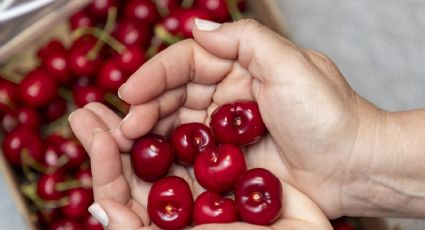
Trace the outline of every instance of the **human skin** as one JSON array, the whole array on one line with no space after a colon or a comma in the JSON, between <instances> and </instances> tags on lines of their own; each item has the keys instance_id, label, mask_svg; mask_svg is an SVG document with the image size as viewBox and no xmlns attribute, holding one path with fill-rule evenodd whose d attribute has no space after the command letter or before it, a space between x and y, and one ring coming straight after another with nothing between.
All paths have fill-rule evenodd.
<instances>
[{"instance_id":1,"label":"human skin","mask_svg":"<svg viewBox=\"0 0 425 230\"><path fill-rule=\"evenodd\" d=\"M74 113L71 119L72 128L81 142L86 142L93 129L99 127L105 130L113 129L111 134L121 151L126 152L131 148L131 140L141 136L151 130L163 134L169 133L172 128L181 123L192 122L202 122L208 125L208 117L217 106L240 99L256 100L259 105L261 114L269 132L261 141L246 148L246 155L249 167L263 167L269 169L281 179L303 193L318 205L329 218L343 216L396 216L425 217L425 176L423 151L425 110L391 113L378 108L365 100L353 91L332 61L318 52L301 48L252 20L242 20L234 23L227 23L208 31L193 28L194 40L185 40L158 54L141 67L119 90L120 97L132 106L130 112L123 121L116 117L111 125L105 117L114 117L108 113L95 112L86 108ZM89 124L86 120L92 115L97 122Z\"/></svg>"}]
</instances>

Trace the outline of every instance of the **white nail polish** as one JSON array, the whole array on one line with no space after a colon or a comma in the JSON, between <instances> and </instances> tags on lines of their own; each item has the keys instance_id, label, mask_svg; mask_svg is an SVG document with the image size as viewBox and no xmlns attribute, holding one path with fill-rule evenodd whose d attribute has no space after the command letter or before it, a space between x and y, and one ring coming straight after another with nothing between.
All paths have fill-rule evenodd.
<instances>
[{"instance_id":1,"label":"white nail polish","mask_svg":"<svg viewBox=\"0 0 425 230\"><path fill-rule=\"evenodd\" d=\"M124 87L125 84L122 84L119 88L117 93L119 98L122 100L123 100L122 93L123 92L121 92L123 87Z\"/></svg>"},{"instance_id":2,"label":"white nail polish","mask_svg":"<svg viewBox=\"0 0 425 230\"><path fill-rule=\"evenodd\" d=\"M121 122L120 125L121 128L121 125L125 122L130 118L132 113L131 112L130 110L128 113Z\"/></svg>"},{"instance_id":3,"label":"white nail polish","mask_svg":"<svg viewBox=\"0 0 425 230\"><path fill-rule=\"evenodd\" d=\"M68 122L72 121L71 120L71 116L73 115L73 112L69 114L71 115L68 116Z\"/></svg>"},{"instance_id":4,"label":"white nail polish","mask_svg":"<svg viewBox=\"0 0 425 230\"><path fill-rule=\"evenodd\" d=\"M195 18L194 21L197 28L202 31L213 31L219 28L221 25L220 23L212 22L214 21L205 20L197 18Z\"/></svg>"},{"instance_id":5,"label":"white nail polish","mask_svg":"<svg viewBox=\"0 0 425 230\"><path fill-rule=\"evenodd\" d=\"M93 203L88 209L89 213L91 213L92 216L104 226L102 227L107 227L108 223L109 223L109 219L106 213L102 207L97 203Z\"/></svg>"}]
</instances>

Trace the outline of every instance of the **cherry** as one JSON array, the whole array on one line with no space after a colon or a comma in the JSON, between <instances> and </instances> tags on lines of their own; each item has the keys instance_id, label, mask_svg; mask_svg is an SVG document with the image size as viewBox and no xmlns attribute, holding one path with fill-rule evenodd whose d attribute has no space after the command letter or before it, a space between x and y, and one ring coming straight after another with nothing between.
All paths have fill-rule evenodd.
<instances>
[{"instance_id":1,"label":"cherry","mask_svg":"<svg viewBox=\"0 0 425 230\"><path fill-rule=\"evenodd\" d=\"M61 172L57 171L55 172L41 175L37 182L37 194L38 194L40 198L47 200L58 200L63 197L64 197L65 193L65 192L57 190L56 185L57 187L57 184L65 181L65 177L64 176Z\"/></svg>"},{"instance_id":2,"label":"cherry","mask_svg":"<svg viewBox=\"0 0 425 230\"><path fill-rule=\"evenodd\" d=\"M194 161L196 156L204 149L214 147L215 144L214 139L210 130L208 127L201 123L189 123L187 124L183 124L179 126L172 132L170 140L173 147L177 155L177 161L184 165L192 165Z\"/></svg>"},{"instance_id":3,"label":"cherry","mask_svg":"<svg viewBox=\"0 0 425 230\"><path fill-rule=\"evenodd\" d=\"M217 192L222 194L232 191L239 178L246 170L246 165L243 153L239 147L229 144L224 144L213 148L208 148L201 152L196 158L194 164L194 173L197 180L201 186L208 190Z\"/></svg>"},{"instance_id":4,"label":"cherry","mask_svg":"<svg viewBox=\"0 0 425 230\"><path fill-rule=\"evenodd\" d=\"M238 217L234 201L231 199L222 197L217 193L209 191L205 191L195 200L193 212L193 219L196 225L206 224L213 223L229 223L237 221Z\"/></svg>"},{"instance_id":5,"label":"cherry","mask_svg":"<svg viewBox=\"0 0 425 230\"><path fill-rule=\"evenodd\" d=\"M168 172L171 166L172 166L174 154L171 146L164 137L156 134L149 134L135 141L134 145L131 151L131 161L135 174L139 177L145 181L152 182L156 181L165 176Z\"/></svg>"},{"instance_id":6,"label":"cherry","mask_svg":"<svg viewBox=\"0 0 425 230\"><path fill-rule=\"evenodd\" d=\"M345 222L345 221L338 219L331 222L334 230L355 230L355 228L351 225L350 224Z\"/></svg>"},{"instance_id":7,"label":"cherry","mask_svg":"<svg viewBox=\"0 0 425 230\"><path fill-rule=\"evenodd\" d=\"M67 108L67 103L64 98L58 97L51 102L42 110L43 116L43 117L47 122L51 122L58 119L62 117L66 114Z\"/></svg>"},{"instance_id":8,"label":"cherry","mask_svg":"<svg viewBox=\"0 0 425 230\"><path fill-rule=\"evenodd\" d=\"M42 64L44 69L54 78L59 82L62 84L66 84L70 81L72 76L69 69L66 53L64 52L54 52L56 53L49 54L45 56L42 60Z\"/></svg>"},{"instance_id":9,"label":"cherry","mask_svg":"<svg viewBox=\"0 0 425 230\"><path fill-rule=\"evenodd\" d=\"M119 87L127 80L128 76L128 75L124 74L123 72L113 60L108 60L107 62L103 64L97 77L97 86L106 91L113 92L111 93L115 93L117 92Z\"/></svg>"},{"instance_id":10,"label":"cherry","mask_svg":"<svg viewBox=\"0 0 425 230\"><path fill-rule=\"evenodd\" d=\"M40 162L43 158L44 152L44 147L41 139L39 135L33 131L29 130L24 127L17 127L9 133L5 135L2 145L4 155L10 164L15 167L19 167L22 165L21 161L21 157L24 151L25 151L35 160Z\"/></svg>"},{"instance_id":11,"label":"cherry","mask_svg":"<svg viewBox=\"0 0 425 230\"><path fill-rule=\"evenodd\" d=\"M42 59L44 59L48 56L55 53L66 53L66 49L64 45L58 40L57 39L53 39L51 40L37 51L37 56Z\"/></svg>"},{"instance_id":12,"label":"cherry","mask_svg":"<svg viewBox=\"0 0 425 230\"><path fill-rule=\"evenodd\" d=\"M79 11L73 14L69 19L70 26L71 30L75 30L79 28L86 27L92 27L96 24L91 16L90 18L87 12L83 10L84 11Z\"/></svg>"},{"instance_id":13,"label":"cherry","mask_svg":"<svg viewBox=\"0 0 425 230\"><path fill-rule=\"evenodd\" d=\"M14 108L18 100L19 96L17 92L17 90L18 86L14 83L10 81L3 79L0 75L0 114L9 111Z\"/></svg>"},{"instance_id":14,"label":"cherry","mask_svg":"<svg viewBox=\"0 0 425 230\"><path fill-rule=\"evenodd\" d=\"M42 226L44 227L50 225L54 220L58 219L59 215L58 209L40 209L42 210L38 210L36 214L37 216L37 223Z\"/></svg>"},{"instance_id":15,"label":"cherry","mask_svg":"<svg viewBox=\"0 0 425 230\"><path fill-rule=\"evenodd\" d=\"M69 219L58 219L60 220L56 220L49 228L49 230L80 230L84 229L77 221Z\"/></svg>"},{"instance_id":16,"label":"cherry","mask_svg":"<svg viewBox=\"0 0 425 230\"><path fill-rule=\"evenodd\" d=\"M89 168L85 169L81 169L75 173L74 177L81 182L82 186L85 187L91 187L92 185L92 178L91 169Z\"/></svg>"},{"instance_id":17,"label":"cherry","mask_svg":"<svg viewBox=\"0 0 425 230\"><path fill-rule=\"evenodd\" d=\"M103 19L107 17L108 15L109 9L112 7L117 7L117 0L94 0L88 7L88 11L97 18L99 19Z\"/></svg>"},{"instance_id":18,"label":"cherry","mask_svg":"<svg viewBox=\"0 0 425 230\"><path fill-rule=\"evenodd\" d=\"M104 93L98 88L94 86L86 86L82 87L77 87L74 89L73 96L74 101L75 105L79 107L83 107L87 104L91 102L100 102L100 103L104 102Z\"/></svg>"},{"instance_id":19,"label":"cherry","mask_svg":"<svg viewBox=\"0 0 425 230\"><path fill-rule=\"evenodd\" d=\"M93 197L93 193L91 189L80 188L76 188L68 191L66 196L68 197L69 201L69 203L65 206L61 208L61 211L64 216L68 218L75 219L81 219L90 215L87 211L88 207L92 204L94 200Z\"/></svg>"},{"instance_id":20,"label":"cherry","mask_svg":"<svg viewBox=\"0 0 425 230\"><path fill-rule=\"evenodd\" d=\"M212 113L211 118L210 125L212 132L217 140L223 143L230 143L240 145L252 144L261 138L266 133L266 128L262 120L260 112L257 103L253 101L239 101L233 103L225 104L219 107Z\"/></svg>"},{"instance_id":21,"label":"cherry","mask_svg":"<svg viewBox=\"0 0 425 230\"><path fill-rule=\"evenodd\" d=\"M235 188L235 197L236 207L241 218L246 222L259 225L269 225L278 219L281 214L282 204L282 186L278 178L269 171L262 168L255 168L245 172L239 180Z\"/></svg>"},{"instance_id":22,"label":"cherry","mask_svg":"<svg viewBox=\"0 0 425 230\"><path fill-rule=\"evenodd\" d=\"M33 108L27 107L21 107L13 111L7 112L3 115L2 124L3 129L7 132L9 132L17 126L19 126L34 130L35 131L39 129L40 127L40 122L41 124L40 118L37 112Z\"/></svg>"},{"instance_id":23,"label":"cherry","mask_svg":"<svg viewBox=\"0 0 425 230\"><path fill-rule=\"evenodd\" d=\"M167 13L171 12L180 8L182 3L182 0L156 0L157 7L160 9L166 10Z\"/></svg>"},{"instance_id":24,"label":"cherry","mask_svg":"<svg viewBox=\"0 0 425 230\"><path fill-rule=\"evenodd\" d=\"M63 154L55 144L47 142L46 150L45 152L43 164L50 169L56 169L56 170L61 166L59 160L60 158Z\"/></svg>"},{"instance_id":25,"label":"cherry","mask_svg":"<svg viewBox=\"0 0 425 230\"><path fill-rule=\"evenodd\" d=\"M147 24L141 23L136 23L135 21L125 20L120 22L117 26L115 31L113 32L113 36L115 37L126 46L134 46L145 47L149 46L151 40L152 34L151 28Z\"/></svg>"},{"instance_id":26,"label":"cherry","mask_svg":"<svg viewBox=\"0 0 425 230\"><path fill-rule=\"evenodd\" d=\"M46 105L53 100L56 96L58 87L56 83L48 73L40 69L36 69L27 74L25 78L21 82L19 85L19 89L20 97L27 105L34 106L42 106Z\"/></svg>"},{"instance_id":27,"label":"cherry","mask_svg":"<svg viewBox=\"0 0 425 230\"><path fill-rule=\"evenodd\" d=\"M128 76L134 73L141 65L145 63L146 59L144 52L142 49L136 46L130 46L132 47L127 47L127 48L123 53L119 54L114 57L114 60L117 66Z\"/></svg>"},{"instance_id":28,"label":"cherry","mask_svg":"<svg viewBox=\"0 0 425 230\"><path fill-rule=\"evenodd\" d=\"M192 28L194 24L194 19L197 18L208 20L212 20L212 19L208 12L201 9L197 9L193 8L191 9L182 9L177 12L177 16L178 24L177 33L181 35L186 38L191 38L193 37L192 32Z\"/></svg>"},{"instance_id":29,"label":"cherry","mask_svg":"<svg viewBox=\"0 0 425 230\"><path fill-rule=\"evenodd\" d=\"M155 183L154 183L149 192L147 210L152 222L164 229L181 229L190 224L193 205L193 197L190 188L186 181L179 177L174 176L170 176L161 179Z\"/></svg>"},{"instance_id":30,"label":"cherry","mask_svg":"<svg viewBox=\"0 0 425 230\"><path fill-rule=\"evenodd\" d=\"M45 139L46 143L48 143L57 147L60 147L58 146L67 140L60 134L56 133L55 133L50 133Z\"/></svg>"},{"instance_id":31,"label":"cherry","mask_svg":"<svg viewBox=\"0 0 425 230\"><path fill-rule=\"evenodd\" d=\"M68 59L68 64L70 69L75 75L80 76L93 76L96 72L101 61L98 55L92 60L87 57L87 53L92 49L96 42L96 38L89 36L83 36L76 40L69 50Z\"/></svg>"},{"instance_id":32,"label":"cherry","mask_svg":"<svg viewBox=\"0 0 425 230\"><path fill-rule=\"evenodd\" d=\"M66 140L65 142L61 143L59 147L60 151L64 153L68 158L68 162L66 164L66 168L69 169L76 169L80 167L82 163L86 160L88 156L83 147L81 144L75 141L70 139L71 140Z\"/></svg>"},{"instance_id":33,"label":"cherry","mask_svg":"<svg viewBox=\"0 0 425 230\"><path fill-rule=\"evenodd\" d=\"M155 24L158 20L160 16L154 3L153 3L149 0L130 0L127 4L124 9L124 17L128 19L132 20L138 23L142 22L143 23L151 24Z\"/></svg>"},{"instance_id":34,"label":"cherry","mask_svg":"<svg viewBox=\"0 0 425 230\"><path fill-rule=\"evenodd\" d=\"M225 22L230 20L230 16L227 4L228 0L199 0L195 2L195 7L198 8L203 9L209 12L213 17L214 21L221 22Z\"/></svg>"},{"instance_id":35,"label":"cherry","mask_svg":"<svg viewBox=\"0 0 425 230\"><path fill-rule=\"evenodd\" d=\"M83 222L85 230L104 230L104 229L100 222L96 220L93 216L89 215Z\"/></svg>"}]
</instances>

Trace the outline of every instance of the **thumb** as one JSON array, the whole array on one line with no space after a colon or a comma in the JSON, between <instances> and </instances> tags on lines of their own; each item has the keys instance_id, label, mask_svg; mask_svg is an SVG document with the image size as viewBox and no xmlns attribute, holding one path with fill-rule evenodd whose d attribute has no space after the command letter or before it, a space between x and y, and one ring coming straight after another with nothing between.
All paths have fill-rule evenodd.
<instances>
[{"instance_id":1,"label":"thumb","mask_svg":"<svg viewBox=\"0 0 425 230\"><path fill-rule=\"evenodd\" d=\"M143 223L139 216L135 213L129 208L123 204L110 199L106 199L98 201L90 206L88 210L96 220L97 220L102 224L104 228L109 230L122 229L137 229L143 227Z\"/></svg>"},{"instance_id":2,"label":"thumb","mask_svg":"<svg viewBox=\"0 0 425 230\"><path fill-rule=\"evenodd\" d=\"M220 24L202 19L195 19L195 25L193 28L194 39L203 47L216 56L226 59L236 60L252 74L256 79L267 81L284 76L294 76L290 73L301 71L304 68L295 68L300 65L299 60L305 60L302 50L288 40L252 19L247 19L241 20L231 23Z\"/></svg>"}]
</instances>

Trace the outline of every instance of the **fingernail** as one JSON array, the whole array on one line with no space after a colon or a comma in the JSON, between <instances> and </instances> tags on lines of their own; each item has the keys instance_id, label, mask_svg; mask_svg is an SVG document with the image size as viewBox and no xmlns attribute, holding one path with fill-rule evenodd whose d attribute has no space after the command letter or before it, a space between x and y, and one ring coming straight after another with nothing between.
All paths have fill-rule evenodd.
<instances>
[{"instance_id":1,"label":"fingernail","mask_svg":"<svg viewBox=\"0 0 425 230\"><path fill-rule=\"evenodd\" d=\"M70 122L71 118L71 117L73 114L73 112L69 114L71 115L68 116L68 122Z\"/></svg>"},{"instance_id":2,"label":"fingernail","mask_svg":"<svg viewBox=\"0 0 425 230\"><path fill-rule=\"evenodd\" d=\"M100 129L101 128L94 128L92 132L90 143L92 142L94 135L104 130Z\"/></svg>"},{"instance_id":3,"label":"fingernail","mask_svg":"<svg viewBox=\"0 0 425 230\"><path fill-rule=\"evenodd\" d=\"M93 203L88 209L89 213L91 213L92 216L104 226L102 227L107 227L108 223L109 223L109 219L106 213L102 207L97 203Z\"/></svg>"},{"instance_id":4,"label":"fingernail","mask_svg":"<svg viewBox=\"0 0 425 230\"><path fill-rule=\"evenodd\" d=\"M130 110L129 112L124 118L121 122L119 127L121 127L123 123L124 123L130 118L132 113L131 112Z\"/></svg>"},{"instance_id":5,"label":"fingernail","mask_svg":"<svg viewBox=\"0 0 425 230\"><path fill-rule=\"evenodd\" d=\"M205 20L197 18L195 18L194 21L197 28L202 31L213 31L219 28L221 25L220 23L212 22L214 21Z\"/></svg>"},{"instance_id":6,"label":"fingernail","mask_svg":"<svg viewBox=\"0 0 425 230\"><path fill-rule=\"evenodd\" d=\"M124 100L122 96L122 90L125 84L122 84L118 90L118 97L123 100Z\"/></svg>"}]
</instances>

